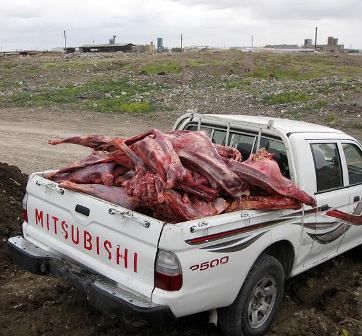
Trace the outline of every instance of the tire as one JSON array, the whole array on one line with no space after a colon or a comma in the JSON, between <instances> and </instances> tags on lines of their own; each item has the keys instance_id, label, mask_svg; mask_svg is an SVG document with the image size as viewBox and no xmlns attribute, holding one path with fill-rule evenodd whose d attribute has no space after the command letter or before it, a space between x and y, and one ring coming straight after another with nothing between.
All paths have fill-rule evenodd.
<instances>
[{"instance_id":1,"label":"tire","mask_svg":"<svg viewBox=\"0 0 362 336\"><path fill-rule=\"evenodd\" d=\"M250 270L238 295L232 305L227 307L218 309L218 324L224 336L255 336L264 335L274 319L281 303L284 289L284 271L280 262L275 257L264 254L259 257Z\"/></svg>"}]
</instances>

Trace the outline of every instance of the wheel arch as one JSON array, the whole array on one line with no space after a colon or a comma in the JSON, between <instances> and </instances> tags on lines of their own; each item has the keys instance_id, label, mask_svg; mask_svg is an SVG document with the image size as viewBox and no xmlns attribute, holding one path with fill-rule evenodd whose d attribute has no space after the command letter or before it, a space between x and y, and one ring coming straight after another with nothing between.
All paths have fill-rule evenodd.
<instances>
[{"instance_id":1,"label":"wheel arch","mask_svg":"<svg viewBox=\"0 0 362 336\"><path fill-rule=\"evenodd\" d=\"M288 278L293 268L294 263L295 259L295 250L293 245L290 241L286 240L280 240L275 242L274 242L266 248L265 248L261 254L266 254L275 257L282 265L284 270L285 276L285 278Z\"/></svg>"}]
</instances>

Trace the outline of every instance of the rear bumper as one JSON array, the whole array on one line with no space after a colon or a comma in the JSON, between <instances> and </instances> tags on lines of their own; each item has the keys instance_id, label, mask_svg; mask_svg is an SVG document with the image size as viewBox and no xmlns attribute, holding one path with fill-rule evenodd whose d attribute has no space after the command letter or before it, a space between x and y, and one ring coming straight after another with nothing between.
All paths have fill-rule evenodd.
<instances>
[{"instance_id":1,"label":"rear bumper","mask_svg":"<svg viewBox=\"0 0 362 336\"><path fill-rule=\"evenodd\" d=\"M161 316L174 316L168 306L154 304L147 298L135 294L120 287L113 281L85 268L73 261L63 259L52 255L48 252L31 243L22 237L19 236L8 239L8 249L15 263L32 273L44 275L52 275L66 280L72 285L87 294L87 298L91 304L101 311L118 314L127 310L135 311L139 313L160 317Z\"/></svg>"}]
</instances>

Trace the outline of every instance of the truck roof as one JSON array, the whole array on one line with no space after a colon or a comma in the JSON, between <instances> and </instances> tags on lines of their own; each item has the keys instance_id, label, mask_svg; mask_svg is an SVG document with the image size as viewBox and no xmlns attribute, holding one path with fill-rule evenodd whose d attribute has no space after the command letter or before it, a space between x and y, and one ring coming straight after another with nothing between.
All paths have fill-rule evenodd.
<instances>
[{"instance_id":1,"label":"truck roof","mask_svg":"<svg viewBox=\"0 0 362 336\"><path fill-rule=\"evenodd\" d=\"M286 134L291 133L334 133L345 134L342 131L328 127L316 124L300 121L293 120L261 116L239 115L232 115L210 114L201 114L202 118L209 119L220 120L220 122L241 123L245 123L250 125L263 125L267 126L272 120L273 124L273 128L277 129L281 132Z\"/></svg>"}]
</instances>

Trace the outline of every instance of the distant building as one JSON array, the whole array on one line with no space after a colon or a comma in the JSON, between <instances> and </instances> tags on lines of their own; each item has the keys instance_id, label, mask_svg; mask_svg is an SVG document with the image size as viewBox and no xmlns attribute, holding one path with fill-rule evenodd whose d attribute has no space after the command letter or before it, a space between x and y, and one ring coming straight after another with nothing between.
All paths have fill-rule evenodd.
<instances>
[{"instance_id":1,"label":"distant building","mask_svg":"<svg viewBox=\"0 0 362 336\"><path fill-rule=\"evenodd\" d=\"M264 48L281 49L297 49L300 47L297 45L282 44L279 44L275 45L265 45Z\"/></svg>"},{"instance_id":2,"label":"distant building","mask_svg":"<svg viewBox=\"0 0 362 336\"><path fill-rule=\"evenodd\" d=\"M109 44L111 45L115 45L115 43L116 35L112 35L114 36L110 39L109 40Z\"/></svg>"},{"instance_id":3,"label":"distant building","mask_svg":"<svg viewBox=\"0 0 362 336\"><path fill-rule=\"evenodd\" d=\"M304 43L303 47L305 48L308 48L313 47L313 40L311 39L306 39L305 38Z\"/></svg>"},{"instance_id":4,"label":"distant building","mask_svg":"<svg viewBox=\"0 0 362 336\"><path fill-rule=\"evenodd\" d=\"M338 38L335 38L331 36L329 36L326 45L318 44L316 45L318 51L333 53L343 53L344 51L344 45L342 44L338 44ZM303 47L305 48L314 49L315 45L313 44L312 39L306 39L305 38Z\"/></svg>"},{"instance_id":5,"label":"distant building","mask_svg":"<svg viewBox=\"0 0 362 336\"><path fill-rule=\"evenodd\" d=\"M163 38L159 37L157 39L157 50L158 52L162 52L164 51Z\"/></svg>"},{"instance_id":6,"label":"distant building","mask_svg":"<svg viewBox=\"0 0 362 336\"><path fill-rule=\"evenodd\" d=\"M131 43L114 43L112 44L91 44L83 45L79 47L79 51L83 53L90 52L115 52L119 51L126 52L132 52L134 47L136 46L135 44Z\"/></svg>"},{"instance_id":7,"label":"distant building","mask_svg":"<svg viewBox=\"0 0 362 336\"><path fill-rule=\"evenodd\" d=\"M331 36L328 37L328 42L326 46L324 46L323 51L335 53L338 52L343 52L344 50L344 45L342 45L338 44L338 38L335 38Z\"/></svg>"}]
</instances>

